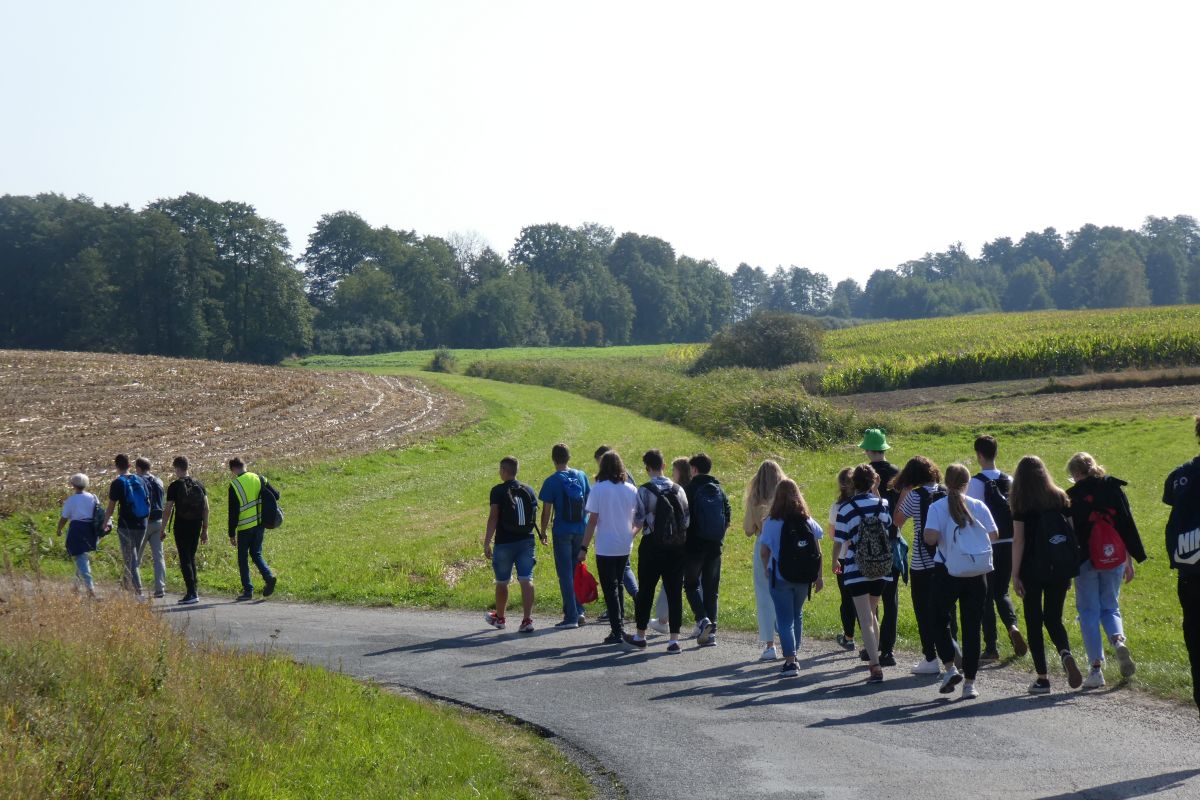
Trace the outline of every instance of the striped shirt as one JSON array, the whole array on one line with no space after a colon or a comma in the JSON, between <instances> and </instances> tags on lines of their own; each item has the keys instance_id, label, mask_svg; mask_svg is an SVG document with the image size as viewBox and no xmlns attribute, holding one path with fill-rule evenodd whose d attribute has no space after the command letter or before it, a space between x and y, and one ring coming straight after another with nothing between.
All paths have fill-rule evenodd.
<instances>
[{"instance_id":1,"label":"striped shirt","mask_svg":"<svg viewBox=\"0 0 1200 800\"><path fill-rule=\"evenodd\" d=\"M868 581L859 571L855 558L855 549L858 539L860 525L863 517L878 516L886 526L891 524L891 514L886 500L871 494L862 494L854 497L839 506L835 526L835 541L850 543L843 558L843 584L847 586ZM890 583L893 579L890 574L882 579Z\"/></svg>"},{"instance_id":2,"label":"striped shirt","mask_svg":"<svg viewBox=\"0 0 1200 800\"><path fill-rule=\"evenodd\" d=\"M900 511L908 518L912 520L913 528L912 545L910 549L911 555L911 570L916 571L930 569L934 567L934 559L923 539L924 520L921 519L921 497L915 488L907 494L900 507ZM929 484L920 488L929 493L932 500L932 494L941 488L936 484Z\"/></svg>"}]
</instances>

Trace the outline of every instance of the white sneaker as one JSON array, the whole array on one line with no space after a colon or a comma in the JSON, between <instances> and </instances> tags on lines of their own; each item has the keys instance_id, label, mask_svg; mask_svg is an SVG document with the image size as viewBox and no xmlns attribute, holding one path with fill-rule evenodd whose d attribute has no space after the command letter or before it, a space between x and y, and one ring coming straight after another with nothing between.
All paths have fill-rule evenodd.
<instances>
[{"instance_id":1,"label":"white sneaker","mask_svg":"<svg viewBox=\"0 0 1200 800\"><path fill-rule=\"evenodd\" d=\"M911 668L911 674L918 675L941 675L941 668L940 663L935 659L918 662Z\"/></svg>"},{"instance_id":2,"label":"white sneaker","mask_svg":"<svg viewBox=\"0 0 1200 800\"><path fill-rule=\"evenodd\" d=\"M1091 689L1102 688L1107 684L1101 668L1093 666L1082 684L1082 688L1087 689Z\"/></svg>"},{"instance_id":3,"label":"white sneaker","mask_svg":"<svg viewBox=\"0 0 1200 800\"><path fill-rule=\"evenodd\" d=\"M691 638L698 638L701 634L710 623L708 619L706 618L697 621Z\"/></svg>"},{"instance_id":4,"label":"white sneaker","mask_svg":"<svg viewBox=\"0 0 1200 800\"><path fill-rule=\"evenodd\" d=\"M939 692L943 694L949 694L964 678L957 668L952 665L943 675L939 688Z\"/></svg>"},{"instance_id":5,"label":"white sneaker","mask_svg":"<svg viewBox=\"0 0 1200 800\"><path fill-rule=\"evenodd\" d=\"M776 647L772 644L765 648L760 657L760 661L772 661L778 658Z\"/></svg>"},{"instance_id":6,"label":"white sneaker","mask_svg":"<svg viewBox=\"0 0 1200 800\"><path fill-rule=\"evenodd\" d=\"M961 694L962 699L975 699L979 697L979 693L975 686L973 681L963 683Z\"/></svg>"},{"instance_id":7,"label":"white sneaker","mask_svg":"<svg viewBox=\"0 0 1200 800\"><path fill-rule=\"evenodd\" d=\"M649 623L649 628L661 634L669 634L669 625L656 619L652 619Z\"/></svg>"}]
</instances>

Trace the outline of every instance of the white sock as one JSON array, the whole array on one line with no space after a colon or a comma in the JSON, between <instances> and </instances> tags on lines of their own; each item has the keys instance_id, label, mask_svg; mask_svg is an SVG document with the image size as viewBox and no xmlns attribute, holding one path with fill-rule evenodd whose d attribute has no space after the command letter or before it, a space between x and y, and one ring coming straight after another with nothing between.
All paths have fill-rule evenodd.
<instances>
[{"instance_id":1,"label":"white sock","mask_svg":"<svg viewBox=\"0 0 1200 800\"><path fill-rule=\"evenodd\" d=\"M675 639L674 637L669 640L669 644L676 644L678 643L676 637Z\"/></svg>"}]
</instances>

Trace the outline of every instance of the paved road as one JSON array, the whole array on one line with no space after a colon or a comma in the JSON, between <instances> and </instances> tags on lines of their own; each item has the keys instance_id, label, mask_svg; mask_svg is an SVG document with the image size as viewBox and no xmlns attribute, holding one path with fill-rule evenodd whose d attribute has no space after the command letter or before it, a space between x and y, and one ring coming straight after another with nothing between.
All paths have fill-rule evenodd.
<instances>
[{"instance_id":1,"label":"paved road","mask_svg":"<svg viewBox=\"0 0 1200 800\"><path fill-rule=\"evenodd\" d=\"M930 681L893 668L882 686L867 686L857 658L827 643L810 642L802 649L801 678L780 681L776 665L758 664L756 644L723 636L718 648L697 649L689 642L682 655L668 656L660 637L644 655L598 643L605 633L598 625L564 631L548 629L529 635L486 629L479 614L385 610L263 602L239 605L222 601L190 608L163 606L165 615L195 638L211 636L248 649L274 645L304 660L389 686L407 687L509 714L539 725L608 766L631 798L871 798L1069 798L1200 798L1200 757L1196 712L1117 689L1085 694L1064 691L1044 698L1024 694L1030 676L1021 670L992 668L979 675L980 700L943 699Z\"/></svg>"}]
</instances>

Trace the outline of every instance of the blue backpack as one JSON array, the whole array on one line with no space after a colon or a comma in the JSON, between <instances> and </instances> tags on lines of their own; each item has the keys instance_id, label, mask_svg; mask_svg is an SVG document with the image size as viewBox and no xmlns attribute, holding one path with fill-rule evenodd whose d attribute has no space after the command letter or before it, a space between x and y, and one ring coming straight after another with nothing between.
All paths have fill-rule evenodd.
<instances>
[{"instance_id":1,"label":"blue backpack","mask_svg":"<svg viewBox=\"0 0 1200 800\"><path fill-rule=\"evenodd\" d=\"M118 478L122 484L123 492L122 506L124 511L128 516L140 519L146 519L150 513L150 506L148 490L145 481L139 476L132 474L127 474Z\"/></svg>"},{"instance_id":2,"label":"blue backpack","mask_svg":"<svg viewBox=\"0 0 1200 800\"><path fill-rule=\"evenodd\" d=\"M563 491L559 512L563 523L582 523L584 519L584 512L585 502L583 482L580 478L578 472L574 470L569 470L561 476Z\"/></svg>"},{"instance_id":3,"label":"blue backpack","mask_svg":"<svg viewBox=\"0 0 1200 800\"><path fill-rule=\"evenodd\" d=\"M699 485L693 496L693 504L690 510L694 531L698 538L711 541L723 541L727 526L725 511L726 498L719 484L708 482Z\"/></svg>"}]
</instances>

